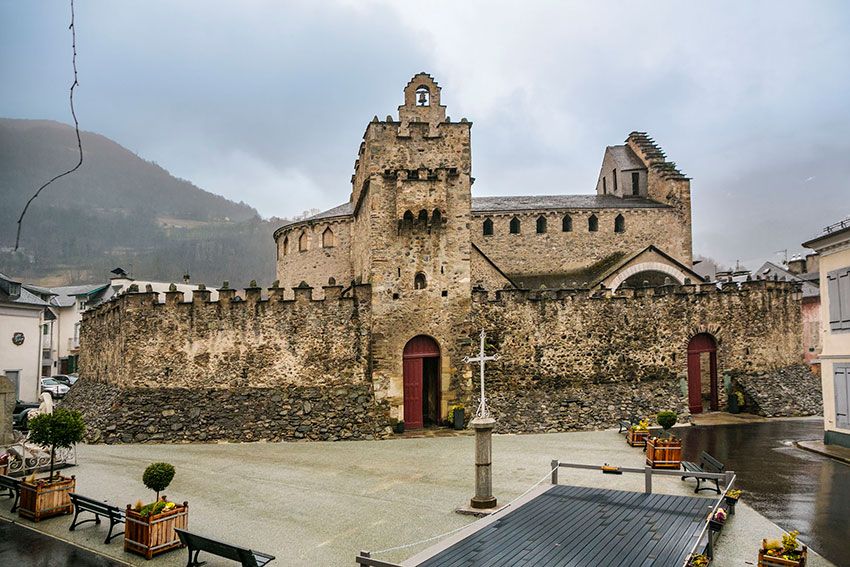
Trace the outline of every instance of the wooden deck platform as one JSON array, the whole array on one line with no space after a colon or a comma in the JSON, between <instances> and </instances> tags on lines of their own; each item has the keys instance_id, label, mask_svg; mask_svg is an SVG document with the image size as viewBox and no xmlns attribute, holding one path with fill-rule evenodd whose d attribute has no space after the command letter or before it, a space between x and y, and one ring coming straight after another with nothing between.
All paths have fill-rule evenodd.
<instances>
[{"instance_id":1,"label":"wooden deck platform","mask_svg":"<svg viewBox=\"0 0 850 567\"><path fill-rule=\"evenodd\" d=\"M560 485L542 487L540 492L502 512L473 524L466 530L404 561L403 566L440 567L484 566L533 566L537 567L568 566L604 567L651 566L681 567L705 524L707 516L717 500L713 498L652 494Z\"/></svg>"}]
</instances>

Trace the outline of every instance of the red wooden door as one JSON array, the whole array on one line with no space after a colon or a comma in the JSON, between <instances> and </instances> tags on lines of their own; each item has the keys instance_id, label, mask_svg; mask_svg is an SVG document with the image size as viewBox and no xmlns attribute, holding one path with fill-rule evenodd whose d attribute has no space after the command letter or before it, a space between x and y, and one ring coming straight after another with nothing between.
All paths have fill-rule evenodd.
<instances>
[{"instance_id":1,"label":"red wooden door","mask_svg":"<svg viewBox=\"0 0 850 567\"><path fill-rule=\"evenodd\" d=\"M688 396L689 410L691 414L695 414L702 413L701 377L700 372L700 353L696 352L689 352L687 361L688 365Z\"/></svg>"},{"instance_id":2,"label":"red wooden door","mask_svg":"<svg viewBox=\"0 0 850 567\"><path fill-rule=\"evenodd\" d=\"M406 429L414 429L423 427L423 358L418 357L416 358L404 358L403 363L404 414L404 423Z\"/></svg>"}]
</instances>

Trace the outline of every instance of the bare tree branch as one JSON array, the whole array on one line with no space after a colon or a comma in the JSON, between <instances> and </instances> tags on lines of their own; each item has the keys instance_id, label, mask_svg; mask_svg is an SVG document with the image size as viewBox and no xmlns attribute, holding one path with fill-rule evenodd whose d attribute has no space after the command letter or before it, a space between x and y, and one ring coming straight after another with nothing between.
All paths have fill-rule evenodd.
<instances>
[{"instance_id":1,"label":"bare tree branch","mask_svg":"<svg viewBox=\"0 0 850 567\"><path fill-rule=\"evenodd\" d=\"M15 252L19 247L23 219L30 205L33 201L41 192L45 188L55 181L77 170L83 164L83 153L79 125L74 106L74 90L78 85L76 61L77 54L76 49L75 24L74 0L70 0L71 14L71 20L69 28L72 35L72 52L73 80L70 90L70 109L74 122L79 154L79 159L76 165L72 168L54 177L42 185L30 198L25 205L21 214L17 222L18 225L15 246Z\"/></svg>"}]
</instances>

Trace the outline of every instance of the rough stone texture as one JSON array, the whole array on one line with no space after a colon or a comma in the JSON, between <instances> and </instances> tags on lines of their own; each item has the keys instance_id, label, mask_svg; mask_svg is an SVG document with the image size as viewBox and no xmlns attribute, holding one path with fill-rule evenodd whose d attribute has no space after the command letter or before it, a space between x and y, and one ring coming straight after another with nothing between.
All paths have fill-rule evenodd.
<instances>
[{"instance_id":1,"label":"rough stone texture","mask_svg":"<svg viewBox=\"0 0 850 567\"><path fill-rule=\"evenodd\" d=\"M15 395L15 385L4 375L0 373L0 444L8 444L12 442L12 418L16 402Z\"/></svg>"},{"instance_id":2,"label":"rough stone texture","mask_svg":"<svg viewBox=\"0 0 850 567\"><path fill-rule=\"evenodd\" d=\"M166 388L124 388L88 379L81 379L61 403L62 407L82 411L87 426L86 441L90 443L163 443L231 441L355 440L384 438L390 436L387 405L376 403L369 386L364 384L314 387L288 385L277 388L238 388L234 390Z\"/></svg>"},{"instance_id":3,"label":"rough stone texture","mask_svg":"<svg viewBox=\"0 0 850 567\"><path fill-rule=\"evenodd\" d=\"M757 375L733 376L733 384L742 390L748 407L744 411L768 417L823 415L823 404L821 379L812 373L808 366L801 364Z\"/></svg>"}]
</instances>

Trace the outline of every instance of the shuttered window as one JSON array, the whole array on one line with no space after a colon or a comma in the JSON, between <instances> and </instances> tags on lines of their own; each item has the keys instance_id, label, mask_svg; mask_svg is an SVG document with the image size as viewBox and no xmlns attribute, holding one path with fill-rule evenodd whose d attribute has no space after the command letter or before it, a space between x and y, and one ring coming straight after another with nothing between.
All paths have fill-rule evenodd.
<instances>
[{"instance_id":1,"label":"shuttered window","mask_svg":"<svg viewBox=\"0 0 850 567\"><path fill-rule=\"evenodd\" d=\"M850 268L841 268L843 269L832 271L827 274L827 291L829 307L829 322L831 331L850 331Z\"/></svg>"},{"instance_id":2,"label":"shuttered window","mask_svg":"<svg viewBox=\"0 0 850 567\"><path fill-rule=\"evenodd\" d=\"M850 366L840 365L834 366L834 380L836 411L836 426L843 429L850 429L850 415L847 414L850 410L850 380Z\"/></svg>"}]
</instances>

